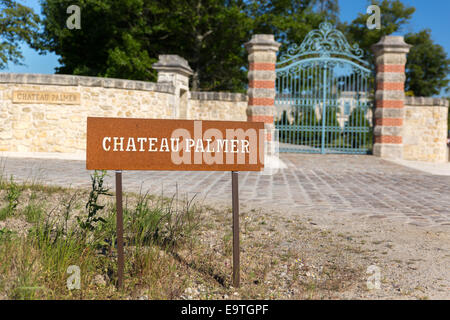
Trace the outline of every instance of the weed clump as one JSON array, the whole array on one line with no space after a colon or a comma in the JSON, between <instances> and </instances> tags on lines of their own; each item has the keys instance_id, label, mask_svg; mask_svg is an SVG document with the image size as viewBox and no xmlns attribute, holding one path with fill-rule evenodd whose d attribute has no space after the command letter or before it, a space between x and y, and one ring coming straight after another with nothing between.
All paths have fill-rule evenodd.
<instances>
[{"instance_id":1,"label":"weed clump","mask_svg":"<svg viewBox=\"0 0 450 320\"><path fill-rule=\"evenodd\" d=\"M13 176L11 176L9 182L6 187L6 195L5 199L7 202L7 206L4 208L0 209L0 220L4 220L9 217L13 216L19 203L19 198L21 194L22 191L19 185L14 181Z\"/></svg>"},{"instance_id":2,"label":"weed clump","mask_svg":"<svg viewBox=\"0 0 450 320\"><path fill-rule=\"evenodd\" d=\"M115 289L117 269L116 210L110 189L105 185L106 171L95 171L91 177L91 187L89 191L63 189L52 187L19 185L12 179L3 186L4 196L0 200L7 205L0 211L4 218L15 215L26 228L26 232L11 231L6 228L0 229L0 294L15 299L69 298L122 297ZM125 270L127 274L136 278L138 283L128 282L130 289L141 286L155 287L155 291L148 294L157 298L177 297L182 293L185 283L177 275L177 250L184 250L187 242L194 239L194 230L200 225L199 210L191 201L178 201L176 194L171 198L158 197L141 193L126 195L124 213L124 240L126 260ZM68 270L72 265L81 269L81 290L70 291L67 287ZM30 196L25 206L19 208L19 196ZM92 285L97 279L104 279L104 284L99 288ZM2 282L3 278L14 279L9 285ZM12 229L21 228L15 224Z\"/></svg>"},{"instance_id":3,"label":"weed clump","mask_svg":"<svg viewBox=\"0 0 450 320\"><path fill-rule=\"evenodd\" d=\"M106 220L99 216L100 211L106 206L98 204L99 197L103 195L108 196L113 196L109 192L109 188L104 187L104 179L106 175L106 171L94 171L94 173L91 177L92 184L92 188L89 194L89 198L86 204L87 215L84 220L78 216L77 218L78 224L81 229L83 237L87 236L87 232L95 230L98 222L104 223Z\"/></svg>"}]
</instances>

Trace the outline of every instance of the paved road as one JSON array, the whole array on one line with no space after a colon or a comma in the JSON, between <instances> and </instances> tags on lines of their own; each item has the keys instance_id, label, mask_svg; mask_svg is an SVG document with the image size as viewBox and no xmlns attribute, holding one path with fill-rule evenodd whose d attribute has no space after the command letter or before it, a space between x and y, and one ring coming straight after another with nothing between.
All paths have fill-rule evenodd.
<instances>
[{"instance_id":1,"label":"paved road","mask_svg":"<svg viewBox=\"0 0 450 320\"><path fill-rule=\"evenodd\" d=\"M432 175L370 156L354 155L318 155L282 154L281 158L288 166L273 176L257 173L240 173L240 202L263 208L276 208L280 210L317 212L321 214L347 214L382 219L391 219L421 226L450 226L450 176ZM177 189L191 196L196 194L207 203L231 201L231 181L230 173L214 172L138 172L124 172L124 191L144 191L171 196ZM54 185L78 187L90 185L89 172L85 170L84 161L56 160L21 158L2 158L0 168L4 167L3 174L7 176L14 175L17 180L25 180ZM113 171L108 182L113 187Z\"/></svg>"}]
</instances>

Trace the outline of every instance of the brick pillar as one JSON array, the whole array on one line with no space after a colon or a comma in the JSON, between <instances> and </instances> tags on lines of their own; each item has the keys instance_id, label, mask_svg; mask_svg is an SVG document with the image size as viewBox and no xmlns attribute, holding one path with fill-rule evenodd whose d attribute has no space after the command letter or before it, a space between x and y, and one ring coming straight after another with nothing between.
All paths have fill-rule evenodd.
<instances>
[{"instance_id":1,"label":"brick pillar","mask_svg":"<svg viewBox=\"0 0 450 320\"><path fill-rule=\"evenodd\" d=\"M248 121L264 122L266 128L270 133L273 128L274 114L275 82L276 78L275 69L275 64L277 59L276 54L281 43L274 41L274 35L268 34L257 34L252 36L251 40L244 45L249 54L249 67L248 76L249 84L247 93L248 99L247 117Z\"/></svg>"},{"instance_id":2,"label":"brick pillar","mask_svg":"<svg viewBox=\"0 0 450 320\"><path fill-rule=\"evenodd\" d=\"M405 43L403 36L384 36L378 43L372 46L376 61L376 81L374 137L375 135L373 154L382 158L399 159L403 159L403 138L402 133L404 118L404 92L405 72L406 56L411 46Z\"/></svg>"}]
</instances>

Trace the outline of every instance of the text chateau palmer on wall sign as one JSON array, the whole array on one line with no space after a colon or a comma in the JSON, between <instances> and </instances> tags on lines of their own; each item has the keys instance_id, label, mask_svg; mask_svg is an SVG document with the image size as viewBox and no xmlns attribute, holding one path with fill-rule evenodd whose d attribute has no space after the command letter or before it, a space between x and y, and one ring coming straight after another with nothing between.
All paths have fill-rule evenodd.
<instances>
[{"instance_id":1,"label":"text chateau palmer on wall sign","mask_svg":"<svg viewBox=\"0 0 450 320\"><path fill-rule=\"evenodd\" d=\"M265 132L263 123L253 122L223 121L171 120L153 119L111 118L87 117L87 137L86 166L88 170L166 170L189 171L261 171L264 167L264 146Z\"/></svg>"},{"instance_id":2,"label":"text chateau palmer on wall sign","mask_svg":"<svg viewBox=\"0 0 450 320\"><path fill-rule=\"evenodd\" d=\"M37 91L27 91L17 90L13 92L13 103L43 104L80 104L80 93L76 92L69 92Z\"/></svg>"}]
</instances>

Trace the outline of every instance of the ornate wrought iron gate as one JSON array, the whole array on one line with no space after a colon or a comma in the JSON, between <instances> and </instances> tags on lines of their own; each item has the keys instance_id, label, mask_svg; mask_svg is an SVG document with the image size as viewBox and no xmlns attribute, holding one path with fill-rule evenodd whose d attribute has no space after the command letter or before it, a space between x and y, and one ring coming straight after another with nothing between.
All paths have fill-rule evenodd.
<instances>
[{"instance_id":1,"label":"ornate wrought iron gate","mask_svg":"<svg viewBox=\"0 0 450 320\"><path fill-rule=\"evenodd\" d=\"M372 147L372 94L373 73L368 67L368 63L362 59L363 51L358 45L350 46L343 34L332 27L330 23L325 22L319 25L319 30L313 30L306 37L300 46L294 45L289 48L286 54L281 57L276 69L275 126L278 131L281 152L323 153L344 153L365 154L370 152Z\"/></svg>"}]
</instances>

